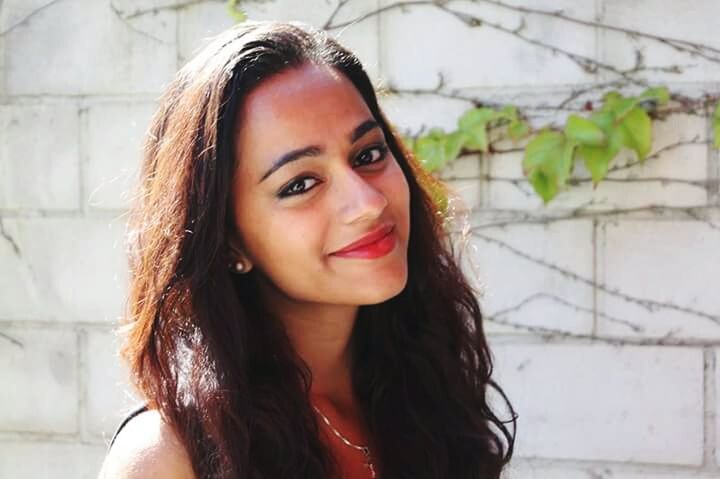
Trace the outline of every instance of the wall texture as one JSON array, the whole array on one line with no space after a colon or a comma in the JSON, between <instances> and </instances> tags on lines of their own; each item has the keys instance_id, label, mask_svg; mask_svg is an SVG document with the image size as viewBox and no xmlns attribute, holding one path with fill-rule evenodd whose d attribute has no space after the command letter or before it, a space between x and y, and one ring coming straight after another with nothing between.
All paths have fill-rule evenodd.
<instances>
[{"instance_id":1,"label":"wall texture","mask_svg":"<svg viewBox=\"0 0 720 479\"><path fill-rule=\"evenodd\" d=\"M717 365L720 348L720 205L718 152L707 143L711 131L706 109L680 108L654 125L653 154L642 166L629 153L621 157L609 179L596 188L581 180L544 208L523 177L516 145L496 145L502 154L463 157L443 174L472 209L472 259L484 292L482 298L497 364L497 376L520 412L516 458L508 478L719 478L720 380ZM222 1L176 0L0 0L0 478L95 478L110 435L131 400L117 358L113 328L122 310L127 277L122 239L128 188L135 176L141 139L163 85L206 38L234 23ZM402 8L390 0L348 1L336 12L335 1L246 1L241 3L253 19L297 19L322 27L332 16L333 34L359 54L377 84L393 90L381 99L391 120L410 134L431 126L451 128L473 100L518 105L535 126L558 121L601 96L605 84L618 81L622 91L631 91L637 78L664 85L692 100L720 90L720 38L716 32L720 3L714 0L579 0L418 2ZM575 176L588 177L581 166Z\"/></svg>"}]
</instances>

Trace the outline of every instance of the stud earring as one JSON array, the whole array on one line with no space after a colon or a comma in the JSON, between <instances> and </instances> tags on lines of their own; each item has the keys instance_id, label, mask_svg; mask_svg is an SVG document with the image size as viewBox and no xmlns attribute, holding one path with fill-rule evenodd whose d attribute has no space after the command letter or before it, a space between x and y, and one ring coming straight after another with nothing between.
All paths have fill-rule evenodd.
<instances>
[{"instance_id":1,"label":"stud earring","mask_svg":"<svg viewBox=\"0 0 720 479\"><path fill-rule=\"evenodd\" d=\"M239 260L231 267L233 267L235 272L238 273L248 273L250 269L245 263L243 260Z\"/></svg>"}]
</instances>

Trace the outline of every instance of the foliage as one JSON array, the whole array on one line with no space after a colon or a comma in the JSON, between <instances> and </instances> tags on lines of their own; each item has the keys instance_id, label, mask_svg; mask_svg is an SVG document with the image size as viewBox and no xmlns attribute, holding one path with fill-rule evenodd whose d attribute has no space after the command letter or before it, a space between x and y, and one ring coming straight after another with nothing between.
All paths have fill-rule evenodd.
<instances>
[{"instance_id":1,"label":"foliage","mask_svg":"<svg viewBox=\"0 0 720 479\"><path fill-rule=\"evenodd\" d=\"M558 195L571 177L576 160L581 160L590 173L594 187L605 178L613 160L623 149L633 150L641 164L649 154L652 143L652 121L649 112L669 102L670 94L666 86L647 88L641 95L625 97L615 90L604 94L601 108L591 113L587 118L576 114L570 115L562 129L541 128L530 140L525 148L522 169L533 188L546 204ZM449 132L434 127L422 135L403 138L423 167L430 172L437 172L463 154L472 153L491 153L490 130L498 130L499 138L509 138L515 141L528 137L533 131L514 106L508 105L498 109L482 106L469 109L458 119L457 128ZM228 13L238 22L246 21L247 15L240 7L241 0L227 0ZM711 117L715 148L720 148L720 102ZM446 198L441 191L432 191L433 195L446 207Z\"/></svg>"},{"instance_id":2,"label":"foliage","mask_svg":"<svg viewBox=\"0 0 720 479\"><path fill-rule=\"evenodd\" d=\"M460 117L457 123L457 129L448 133L438 128L433 128L426 133L415 138L405 138L408 145L414 152L417 158L424 168L431 172L439 170L455 159L464 151L488 152L490 144L488 137L489 128L502 128L509 138L518 139L528 134L530 130L528 125L520 118L516 106L506 106L498 111L488 107L479 107L468 110Z\"/></svg>"},{"instance_id":3,"label":"foliage","mask_svg":"<svg viewBox=\"0 0 720 479\"><path fill-rule=\"evenodd\" d=\"M236 22L242 22L247 19L247 15L245 11L241 9L239 5L241 0L227 0L226 6L229 14Z\"/></svg>"},{"instance_id":4,"label":"foliage","mask_svg":"<svg viewBox=\"0 0 720 479\"><path fill-rule=\"evenodd\" d=\"M602 107L587 118L576 115L569 115L563 131L543 131L534 137L527 146L523 162L523 170L536 192L546 203L555 197L571 175L576 160L581 158L591 175L594 187L605 177L612 161L623 148L633 150L640 162L644 161L650 150L652 141L651 128L652 123L646 109L666 104L669 99L669 93L665 87L648 88L640 96L626 97L615 91L607 93L603 98Z\"/></svg>"},{"instance_id":5,"label":"foliage","mask_svg":"<svg viewBox=\"0 0 720 479\"><path fill-rule=\"evenodd\" d=\"M536 133L526 146L522 165L524 173L538 195L547 203L561 191L571 176L576 160L582 160L591 175L594 187L604 179L614 158L625 148L634 151L640 162L644 161L650 150L652 142L652 122L648 112L668 103L670 95L666 87L649 88L639 95L625 97L615 90L605 94L600 109L592 112L587 118L576 114L570 115L562 129L545 128ZM446 132L438 128L433 128L426 133L406 140L420 162L429 171L434 172L440 170L463 153L486 153L490 151L489 133L491 129L499 130L500 137L507 137L515 141L530 135L530 126L521 118L515 106L506 106L501 109L478 107L466 111L459 119L456 130ZM720 144L720 107L715 111L714 122L716 144Z\"/></svg>"}]
</instances>

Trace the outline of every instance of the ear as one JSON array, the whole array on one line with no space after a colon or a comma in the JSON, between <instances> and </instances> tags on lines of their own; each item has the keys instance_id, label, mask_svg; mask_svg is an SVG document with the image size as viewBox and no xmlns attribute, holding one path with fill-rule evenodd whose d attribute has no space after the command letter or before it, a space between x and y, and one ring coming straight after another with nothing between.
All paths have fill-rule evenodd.
<instances>
[{"instance_id":1,"label":"ear","mask_svg":"<svg viewBox=\"0 0 720 479\"><path fill-rule=\"evenodd\" d=\"M228 245L228 252L229 262L234 266L239 261L243 262L248 273L254 264L246 252L238 235L233 232L229 236L227 241Z\"/></svg>"}]
</instances>

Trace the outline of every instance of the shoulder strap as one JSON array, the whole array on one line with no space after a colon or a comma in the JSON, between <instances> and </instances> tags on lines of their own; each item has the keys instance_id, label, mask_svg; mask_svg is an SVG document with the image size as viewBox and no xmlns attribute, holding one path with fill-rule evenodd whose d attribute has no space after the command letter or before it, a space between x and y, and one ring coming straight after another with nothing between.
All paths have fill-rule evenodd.
<instances>
[{"instance_id":1,"label":"shoulder strap","mask_svg":"<svg viewBox=\"0 0 720 479\"><path fill-rule=\"evenodd\" d=\"M130 411L121 422L114 433L108 447L108 451L112 447L118 435L124 426L133 418L143 412L148 410L147 404L141 404Z\"/></svg>"}]
</instances>

